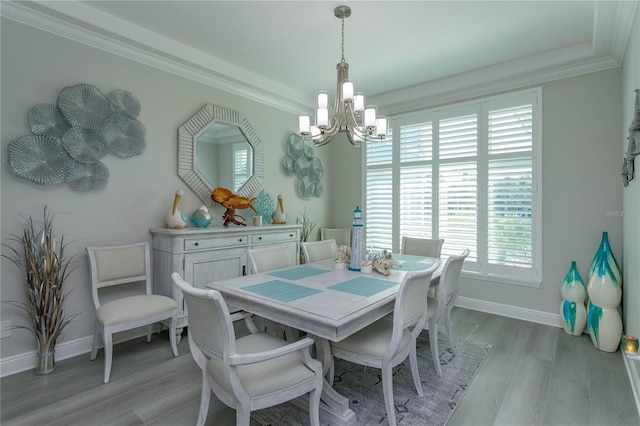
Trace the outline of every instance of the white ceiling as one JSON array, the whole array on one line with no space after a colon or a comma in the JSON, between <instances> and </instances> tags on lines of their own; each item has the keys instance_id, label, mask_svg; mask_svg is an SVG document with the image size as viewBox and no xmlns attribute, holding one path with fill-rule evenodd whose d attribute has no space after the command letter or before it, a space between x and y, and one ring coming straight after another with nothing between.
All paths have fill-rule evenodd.
<instances>
[{"instance_id":1,"label":"white ceiling","mask_svg":"<svg viewBox=\"0 0 640 426\"><path fill-rule=\"evenodd\" d=\"M347 3L352 9L352 17L345 19L345 59L350 65L350 76L356 87L380 105L407 104L426 97L432 97L432 103L452 97L457 91L465 91L466 95L544 81L619 66L638 1L347 1L147 1L22 2L2 2L3 15L112 51L152 63L160 57L164 63L155 65L177 73L171 66L190 68L183 75L241 92L245 95L295 112L312 105L315 93L322 88L334 93L336 83L335 66L340 60L340 20L332 14L336 6Z\"/></svg>"}]
</instances>

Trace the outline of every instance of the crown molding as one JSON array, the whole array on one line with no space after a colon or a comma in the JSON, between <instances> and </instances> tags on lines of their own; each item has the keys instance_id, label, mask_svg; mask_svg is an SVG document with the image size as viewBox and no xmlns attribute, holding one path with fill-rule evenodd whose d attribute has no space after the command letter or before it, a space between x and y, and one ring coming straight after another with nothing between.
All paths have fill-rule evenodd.
<instances>
[{"instance_id":1,"label":"crown molding","mask_svg":"<svg viewBox=\"0 0 640 426\"><path fill-rule=\"evenodd\" d=\"M296 114L308 108L307 103L298 101L303 98L311 105L313 99L276 82L267 79L156 33L144 29L94 8L82 2L61 2L1 1L0 12L3 17L137 62L279 109Z\"/></svg>"},{"instance_id":2,"label":"crown molding","mask_svg":"<svg viewBox=\"0 0 640 426\"><path fill-rule=\"evenodd\" d=\"M294 114L313 108L314 101L312 97L158 34L134 25L81 2L1 1L0 13L4 17L48 32L239 96ZM593 42L547 52L373 96L369 99L391 115L458 101L603 70L620 66L637 10L638 1L616 0L617 8L602 7L602 2L611 5L610 1L598 0L594 17Z\"/></svg>"}]
</instances>

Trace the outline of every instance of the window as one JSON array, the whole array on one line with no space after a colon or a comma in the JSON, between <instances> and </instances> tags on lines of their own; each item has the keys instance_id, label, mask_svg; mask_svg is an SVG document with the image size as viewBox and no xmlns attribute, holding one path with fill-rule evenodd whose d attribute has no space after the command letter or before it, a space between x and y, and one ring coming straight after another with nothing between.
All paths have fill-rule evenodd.
<instances>
[{"instance_id":1,"label":"window","mask_svg":"<svg viewBox=\"0 0 640 426\"><path fill-rule=\"evenodd\" d=\"M371 248L399 250L402 235L430 238L444 238L443 256L458 254L469 247L470 254L465 265L465 273L478 278L538 287L541 279L540 227L541 135L541 88L530 90L396 117L391 121L390 132L384 141L367 144L364 153L365 208L364 213L366 245Z\"/></svg>"},{"instance_id":2,"label":"window","mask_svg":"<svg viewBox=\"0 0 640 426\"><path fill-rule=\"evenodd\" d=\"M241 143L237 143L233 145L233 191L237 192L242 186L252 175L252 148L245 142Z\"/></svg>"}]
</instances>

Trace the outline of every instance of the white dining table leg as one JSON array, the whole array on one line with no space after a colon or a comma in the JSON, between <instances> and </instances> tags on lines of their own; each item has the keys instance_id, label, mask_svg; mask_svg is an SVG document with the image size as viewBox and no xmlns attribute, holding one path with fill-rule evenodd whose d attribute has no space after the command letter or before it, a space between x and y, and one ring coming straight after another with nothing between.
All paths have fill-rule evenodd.
<instances>
[{"instance_id":1,"label":"white dining table leg","mask_svg":"<svg viewBox=\"0 0 640 426\"><path fill-rule=\"evenodd\" d=\"M320 411L320 415L322 422L338 425L357 425L355 414L349 407L349 400L345 397L334 390L325 377L323 379L323 387L321 396ZM317 358L323 364L323 376L328 373L331 354L329 342L325 339L315 336L311 336L315 339Z\"/></svg>"}]
</instances>

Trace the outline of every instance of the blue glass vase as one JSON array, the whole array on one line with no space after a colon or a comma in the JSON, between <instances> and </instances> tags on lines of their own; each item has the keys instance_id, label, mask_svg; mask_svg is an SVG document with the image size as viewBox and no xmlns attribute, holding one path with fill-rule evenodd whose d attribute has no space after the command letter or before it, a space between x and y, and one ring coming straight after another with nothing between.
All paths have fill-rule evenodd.
<instances>
[{"instance_id":1,"label":"blue glass vase","mask_svg":"<svg viewBox=\"0 0 640 426\"><path fill-rule=\"evenodd\" d=\"M576 261L572 261L571 266L561 286L561 296L563 300L561 306L560 312L563 323L564 331L568 334L578 336L582 334L586 325L587 317L587 312L585 306L585 300L587 296L587 288L578 271Z\"/></svg>"}]
</instances>

